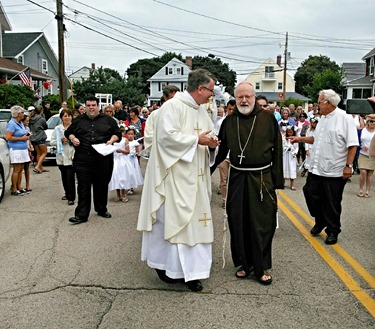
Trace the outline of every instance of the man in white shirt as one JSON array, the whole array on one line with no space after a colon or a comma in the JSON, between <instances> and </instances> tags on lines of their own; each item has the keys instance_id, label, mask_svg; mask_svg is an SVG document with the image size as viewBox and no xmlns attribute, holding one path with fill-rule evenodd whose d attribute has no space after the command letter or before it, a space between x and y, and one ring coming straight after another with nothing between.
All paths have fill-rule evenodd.
<instances>
[{"instance_id":1,"label":"man in white shirt","mask_svg":"<svg viewBox=\"0 0 375 329\"><path fill-rule=\"evenodd\" d=\"M327 235L325 243L330 245L337 243L337 239L338 235L341 231L341 225L340 221L341 213L341 204L343 192L346 182L352 175L353 162L358 144L357 132L354 121L346 112L336 107L341 100L339 95L330 89L328 90L322 90L319 94L318 103L320 107L320 111L321 117L314 136L304 137L294 137L290 138L292 143L297 142L303 142L312 144L313 154L310 163L309 173L305 185L303 189L307 205L310 212L311 216L315 217L315 225L310 231L313 236L319 235L324 228Z\"/></svg>"}]
</instances>

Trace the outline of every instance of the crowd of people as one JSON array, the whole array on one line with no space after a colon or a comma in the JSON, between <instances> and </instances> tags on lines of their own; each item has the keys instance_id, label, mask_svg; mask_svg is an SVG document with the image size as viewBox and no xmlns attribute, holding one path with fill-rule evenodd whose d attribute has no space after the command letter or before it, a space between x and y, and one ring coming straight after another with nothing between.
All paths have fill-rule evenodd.
<instances>
[{"instance_id":1,"label":"crowd of people","mask_svg":"<svg viewBox=\"0 0 375 329\"><path fill-rule=\"evenodd\" d=\"M237 279L245 279L251 275L262 284L267 285L273 281L270 271L272 267L272 243L277 221L277 190L289 186L290 190L296 191L296 176L307 176L303 191L308 209L315 222L311 232L314 237L325 229L327 235L325 244L336 244L341 228L341 204L344 187L356 170L360 174L358 197L370 198L375 164L372 157L375 152L375 113L364 117L349 115L338 107L340 96L332 90L321 90L317 103L309 104L307 110L293 104L283 108L256 92L253 84L246 81L238 84L232 97L222 106L215 107L213 99L216 79L208 70L198 69L190 72L186 90L182 91L170 84L164 88L160 108L155 104L149 107L123 105L120 99L100 110L98 98L90 97L71 110L63 103L59 112L61 122L52 132L51 145L56 146L56 162L60 172L64 193L62 198L69 205L77 205L69 222L74 225L86 223L90 217L92 193L95 213L102 218L112 218L108 208L109 191L117 191L113 201L127 203L135 188L143 185L137 228L142 234L141 258L166 283L184 282L191 291L201 291L203 287L201 280L209 278L212 262L213 226L211 208L211 174L219 167L222 206L226 211L231 239L231 253ZM51 115L49 106L33 108L27 117L23 106L13 106L6 133L13 170L11 181L11 195L20 196L31 192L30 161L36 151L34 172L38 174L49 171L42 166L47 152L46 140L47 118ZM140 167L141 154L148 160L144 179ZM26 185L21 184L24 172Z\"/></svg>"}]
</instances>

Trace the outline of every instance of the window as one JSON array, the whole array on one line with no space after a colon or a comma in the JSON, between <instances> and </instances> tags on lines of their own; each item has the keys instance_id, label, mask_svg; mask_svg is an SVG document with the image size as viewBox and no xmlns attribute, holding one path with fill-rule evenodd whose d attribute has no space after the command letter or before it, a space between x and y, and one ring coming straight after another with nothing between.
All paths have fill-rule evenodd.
<instances>
[{"instance_id":1,"label":"window","mask_svg":"<svg viewBox=\"0 0 375 329\"><path fill-rule=\"evenodd\" d=\"M179 75L181 74L181 68L177 67L179 68L176 68L176 74Z\"/></svg>"},{"instance_id":2,"label":"window","mask_svg":"<svg viewBox=\"0 0 375 329\"><path fill-rule=\"evenodd\" d=\"M279 82L278 83L278 90L282 90L283 88L283 83Z\"/></svg>"},{"instance_id":3,"label":"window","mask_svg":"<svg viewBox=\"0 0 375 329\"><path fill-rule=\"evenodd\" d=\"M158 91L162 91L164 87L168 86L167 85L167 82L159 82L158 85Z\"/></svg>"},{"instance_id":4,"label":"window","mask_svg":"<svg viewBox=\"0 0 375 329\"><path fill-rule=\"evenodd\" d=\"M372 96L372 92L371 88L353 88L352 98L355 99L367 99L367 98Z\"/></svg>"},{"instance_id":5,"label":"window","mask_svg":"<svg viewBox=\"0 0 375 329\"><path fill-rule=\"evenodd\" d=\"M373 56L370 60L369 75L374 75L374 58Z\"/></svg>"},{"instance_id":6,"label":"window","mask_svg":"<svg viewBox=\"0 0 375 329\"><path fill-rule=\"evenodd\" d=\"M22 55L17 58L17 63L24 65L24 56Z\"/></svg>"},{"instance_id":7,"label":"window","mask_svg":"<svg viewBox=\"0 0 375 329\"><path fill-rule=\"evenodd\" d=\"M168 74L173 74L173 68L169 68L168 70Z\"/></svg>"},{"instance_id":8,"label":"window","mask_svg":"<svg viewBox=\"0 0 375 329\"><path fill-rule=\"evenodd\" d=\"M272 66L266 66L265 69L265 78L273 78L271 79L275 78L274 67Z\"/></svg>"},{"instance_id":9,"label":"window","mask_svg":"<svg viewBox=\"0 0 375 329\"><path fill-rule=\"evenodd\" d=\"M255 89L258 90L260 89L260 83L258 82L256 82Z\"/></svg>"},{"instance_id":10,"label":"window","mask_svg":"<svg viewBox=\"0 0 375 329\"><path fill-rule=\"evenodd\" d=\"M47 60L43 59L42 60L42 73L47 74L48 74L48 64Z\"/></svg>"}]
</instances>

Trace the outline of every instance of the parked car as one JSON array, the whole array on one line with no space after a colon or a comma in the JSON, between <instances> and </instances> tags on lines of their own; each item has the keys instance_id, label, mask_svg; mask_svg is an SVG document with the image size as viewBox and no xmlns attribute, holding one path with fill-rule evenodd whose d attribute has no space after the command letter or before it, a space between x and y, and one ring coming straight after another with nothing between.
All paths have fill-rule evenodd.
<instances>
[{"instance_id":1,"label":"parked car","mask_svg":"<svg viewBox=\"0 0 375 329\"><path fill-rule=\"evenodd\" d=\"M59 114L55 114L49 118L47 122L48 128L45 132L46 132L47 138L46 142L47 148L47 155L45 159L48 160L55 160L56 158L56 148L55 146L51 146L50 143L51 138L54 128L62 122L59 116Z\"/></svg>"},{"instance_id":2,"label":"parked car","mask_svg":"<svg viewBox=\"0 0 375 329\"><path fill-rule=\"evenodd\" d=\"M7 144L6 140L4 138L0 138L0 202L1 202L4 196L5 190L5 185L10 175L10 153Z\"/></svg>"},{"instance_id":3,"label":"parked car","mask_svg":"<svg viewBox=\"0 0 375 329\"><path fill-rule=\"evenodd\" d=\"M10 109L0 109L0 138L4 138L5 136L6 129L7 123L10 119L11 117L11 113Z\"/></svg>"}]
</instances>

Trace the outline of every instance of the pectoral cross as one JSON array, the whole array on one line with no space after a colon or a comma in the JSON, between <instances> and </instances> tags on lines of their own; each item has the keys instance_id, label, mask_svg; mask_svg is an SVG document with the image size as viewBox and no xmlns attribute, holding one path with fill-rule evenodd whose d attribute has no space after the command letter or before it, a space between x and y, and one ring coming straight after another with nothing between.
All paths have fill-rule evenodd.
<instances>
[{"instance_id":1,"label":"pectoral cross","mask_svg":"<svg viewBox=\"0 0 375 329\"><path fill-rule=\"evenodd\" d=\"M200 174L199 172L198 177L202 177L202 181L204 181L204 177L203 179L204 173L202 168L200 168Z\"/></svg>"},{"instance_id":2,"label":"pectoral cross","mask_svg":"<svg viewBox=\"0 0 375 329\"><path fill-rule=\"evenodd\" d=\"M199 128L199 125L197 121L197 127L193 129L199 133L200 129L201 130L203 129Z\"/></svg>"},{"instance_id":3,"label":"pectoral cross","mask_svg":"<svg viewBox=\"0 0 375 329\"><path fill-rule=\"evenodd\" d=\"M246 157L242 155L244 154L242 152L240 156L239 154L238 156L240 159L239 164L242 164L242 159Z\"/></svg>"},{"instance_id":4,"label":"pectoral cross","mask_svg":"<svg viewBox=\"0 0 375 329\"><path fill-rule=\"evenodd\" d=\"M206 216L207 214L208 213L204 213L204 217L202 218L198 218L199 223L200 222L204 222L204 226L207 227L207 221L211 220L211 218L209 218Z\"/></svg>"}]
</instances>

